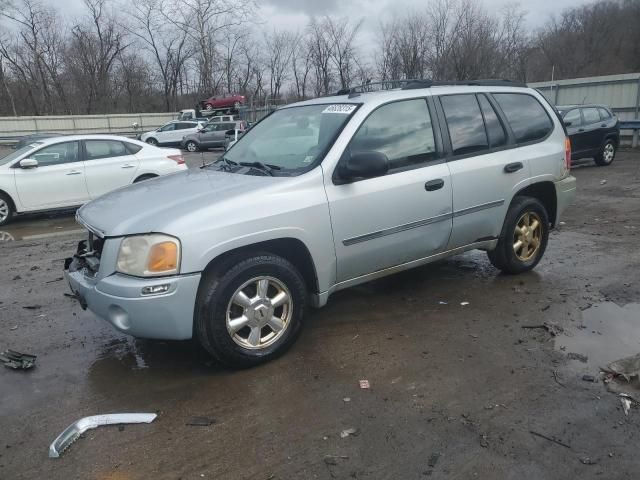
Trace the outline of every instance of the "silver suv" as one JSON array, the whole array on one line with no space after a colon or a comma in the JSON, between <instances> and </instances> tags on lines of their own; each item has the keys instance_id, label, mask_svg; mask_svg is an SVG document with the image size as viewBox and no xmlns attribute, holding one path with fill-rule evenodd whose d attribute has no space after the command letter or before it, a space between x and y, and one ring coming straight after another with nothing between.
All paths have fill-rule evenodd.
<instances>
[{"instance_id":1,"label":"silver suv","mask_svg":"<svg viewBox=\"0 0 640 480\"><path fill-rule=\"evenodd\" d=\"M305 308L325 306L332 292L473 249L486 250L492 264L505 273L516 274L533 269L545 253L550 231L575 195L576 181L569 173L571 150L563 125L555 111L537 91L509 82L476 82L468 85L409 81L393 83L394 88L370 93L371 85L280 108L253 127L221 159L200 169L171 175L117 190L83 206L76 217L91 233L65 265L66 277L80 302L122 332L143 338L184 339L195 337L219 362L244 368L271 359L289 347L301 330Z\"/></svg>"}]
</instances>

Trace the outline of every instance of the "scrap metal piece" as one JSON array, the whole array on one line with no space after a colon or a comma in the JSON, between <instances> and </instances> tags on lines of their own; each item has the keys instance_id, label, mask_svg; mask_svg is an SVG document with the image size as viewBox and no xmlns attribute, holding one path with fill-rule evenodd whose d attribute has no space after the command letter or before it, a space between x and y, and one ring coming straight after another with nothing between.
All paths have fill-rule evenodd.
<instances>
[{"instance_id":1,"label":"scrap metal piece","mask_svg":"<svg viewBox=\"0 0 640 480\"><path fill-rule=\"evenodd\" d=\"M5 367L13 369L20 369L27 370L32 368L35 364L35 362L37 357L38 356L19 352L8 349L0 354L0 360L4 363Z\"/></svg>"},{"instance_id":2,"label":"scrap metal piece","mask_svg":"<svg viewBox=\"0 0 640 480\"><path fill-rule=\"evenodd\" d=\"M82 418L72 424L68 427L54 440L49 449L49 458L57 458L74 442L87 430L106 425L128 424L151 423L158 416L154 413L125 413L121 414L108 414L91 416Z\"/></svg>"}]
</instances>

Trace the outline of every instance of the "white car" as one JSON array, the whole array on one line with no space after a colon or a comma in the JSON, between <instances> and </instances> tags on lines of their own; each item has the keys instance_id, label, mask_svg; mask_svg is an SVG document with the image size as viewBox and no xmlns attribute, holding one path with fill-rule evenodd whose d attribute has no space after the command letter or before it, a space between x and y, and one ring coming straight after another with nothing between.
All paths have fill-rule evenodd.
<instances>
[{"instance_id":1,"label":"white car","mask_svg":"<svg viewBox=\"0 0 640 480\"><path fill-rule=\"evenodd\" d=\"M140 140L149 144L157 146L160 145L179 145L185 135L196 133L203 128L206 122L196 121L171 121L155 130L144 133L140 136Z\"/></svg>"},{"instance_id":2,"label":"white car","mask_svg":"<svg viewBox=\"0 0 640 480\"><path fill-rule=\"evenodd\" d=\"M184 158L179 150L158 148L130 138L105 135L81 135L49 138L32 142L0 159L0 225L8 223L16 213L52 210L78 206L120 187L166 174L186 170Z\"/></svg>"}]
</instances>

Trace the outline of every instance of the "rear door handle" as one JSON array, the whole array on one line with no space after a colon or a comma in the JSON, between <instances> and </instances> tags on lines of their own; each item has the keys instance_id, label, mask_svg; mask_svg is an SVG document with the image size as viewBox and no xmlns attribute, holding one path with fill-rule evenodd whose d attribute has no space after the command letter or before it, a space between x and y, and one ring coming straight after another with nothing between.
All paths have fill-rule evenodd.
<instances>
[{"instance_id":1,"label":"rear door handle","mask_svg":"<svg viewBox=\"0 0 640 480\"><path fill-rule=\"evenodd\" d=\"M586 130L582 128L577 130L579 131L577 132L583 132Z\"/></svg>"},{"instance_id":2,"label":"rear door handle","mask_svg":"<svg viewBox=\"0 0 640 480\"><path fill-rule=\"evenodd\" d=\"M428 191L433 191L441 189L444 185L444 180L442 179L435 179L425 183L425 190Z\"/></svg>"},{"instance_id":3,"label":"rear door handle","mask_svg":"<svg viewBox=\"0 0 640 480\"><path fill-rule=\"evenodd\" d=\"M67 175L79 175L83 172L77 171L71 171L66 174Z\"/></svg>"},{"instance_id":4,"label":"rear door handle","mask_svg":"<svg viewBox=\"0 0 640 480\"><path fill-rule=\"evenodd\" d=\"M122 168L124 169L135 168L135 166L130 164L126 164L121 167Z\"/></svg>"},{"instance_id":5,"label":"rear door handle","mask_svg":"<svg viewBox=\"0 0 640 480\"><path fill-rule=\"evenodd\" d=\"M507 173L513 173L518 171L524 168L524 166L522 162L514 162L507 164L504 168L504 172Z\"/></svg>"}]
</instances>

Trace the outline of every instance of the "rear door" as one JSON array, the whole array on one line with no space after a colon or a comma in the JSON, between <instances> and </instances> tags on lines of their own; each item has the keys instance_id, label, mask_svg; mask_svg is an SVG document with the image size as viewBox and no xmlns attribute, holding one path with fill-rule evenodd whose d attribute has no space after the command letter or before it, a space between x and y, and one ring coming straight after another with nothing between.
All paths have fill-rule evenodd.
<instances>
[{"instance_id":1,"label":"rear door","mask_svg":"<svg viewBox=\"0 0 640 480\"><path fill-rule=\"evenodd\" d=\"M139 160L127 146L124 141L106 140L83 140L83 155L88 189L91 199L118 188L132 183L139 168Z\"/></svg>"},{"instance_id":2,"label":"rear door","mask_svg":"<svg viewBox=\"0 0 640 480\"><path fill-rule=\"evenodd\" d=\"M177 123L173 122L165 125L158 130L155 135L160 145L161 144L165 144L174 142L173 138L175 137L175 131Z\"/></svg>"},{"instance_id":3,"label":"rear door","mask_svg":"<svg viewBox=\"0 0 640 480\"><path fill-rule=\"evenodd\" d=\"M603 142L605 130L601 125L602 123L597 107L582 107L582 112L584 123L585 136L586 148L592 153L593 153L599 150Z\"/></svg>"},{"instance_id":4,"label":"rear door","mask_svg":"<svg viewBox=\"0 0 640 480\"><path fill-rule=\"evenodd\" d=\"M427 100L420 98L389 103L379 107L366 118L343 153L341 163L353 153L380 152L388 156L390 169L386 175L344 183L339 180L339 165L335 172L325 172L325 187L329 203L337 260L337 281L341 282L438 253L444 250L451 232L451 184L448 166L441 156L433 126Z\"/></svg>"},{"instance_id":5,"label":"rear door","mask_svg":"<svg viewBox=\"0 0 640 480\"><path fill-rule=\"evenodd\" d=\"M584 130L582 114L580 108L573 108L564 113L563 120L565 123L567 131L571 141L572 157L577 158L587 150L587 135Z\"/></svg>"},{"instance_id":6,"label":"rear door","mask_svg":"<svg viewBox=\"0 0 640 480\"><path fill-rule=\"evenodd\" d=\"M79 153L80 141L62 142L44 147L29 156L38 161L38 168L23 169L18 166L14 166L14 176L18 195L22 204L28 209L33 210L81 205L89 200L89 195L85 179L85 169Z\"/></svg>"}]
</instances>

